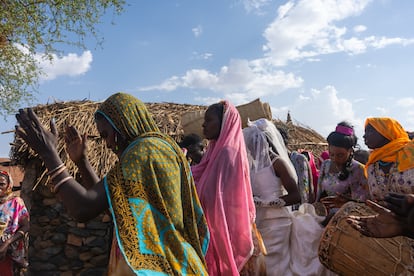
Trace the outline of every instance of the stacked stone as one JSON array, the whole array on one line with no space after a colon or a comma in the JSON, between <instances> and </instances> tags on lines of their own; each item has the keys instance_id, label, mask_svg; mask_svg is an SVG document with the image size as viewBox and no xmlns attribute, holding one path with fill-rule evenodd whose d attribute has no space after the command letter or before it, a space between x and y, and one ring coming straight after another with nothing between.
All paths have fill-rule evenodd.
<instances>
[{"instance_id":1,"label":"stacked stone","mask_svg":"<svg viewBox=\"0 0 414 276\"><path fill-rule=\"evenodd\" d=\"M96 218L86 223L79 223L73 220L67 212L61 202L52 194L42 187L32 193L30 213L31 217L31 223L29 249L29 269L30 275L106 275L112 236L112 223L109 214L102 214Z\"/></svg>"}]
</instances>

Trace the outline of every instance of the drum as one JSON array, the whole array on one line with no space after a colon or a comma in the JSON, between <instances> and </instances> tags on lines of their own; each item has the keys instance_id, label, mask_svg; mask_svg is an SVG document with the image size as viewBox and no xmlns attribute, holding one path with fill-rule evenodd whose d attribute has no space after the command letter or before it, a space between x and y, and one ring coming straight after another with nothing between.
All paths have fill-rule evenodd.
<instances>
[{"instance_id":1,"label":"drum","mask_svg":"<svg viewBox=\"0 0 414 276\"><path fill-rule=\"evenodd\" d=\"M414 240L406 237L400 236L393 238L373 238L367 237L361 234L346 222L346 218L350 215L362 216L376 214L371 208L362 203L348 202L334 215L322 234L318 252L321 263L330 270L341 275L414 275Z\"/></svg>"}]
</instances>

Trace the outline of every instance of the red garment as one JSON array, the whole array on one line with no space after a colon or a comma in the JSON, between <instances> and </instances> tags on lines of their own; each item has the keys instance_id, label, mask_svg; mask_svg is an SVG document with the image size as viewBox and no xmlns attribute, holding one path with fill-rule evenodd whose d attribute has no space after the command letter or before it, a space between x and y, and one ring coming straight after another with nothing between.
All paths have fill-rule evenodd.
<instances>
[{"instance_id":1,"label":"red garment","mask_svg":"<svg viewBox=\"0 0 414 276\"><path fill-rule=\"evenodd\" d=\"M2 260L0 262L0 276L13 276L13 263L12 259L8 256L7 256Z\"/></svg>"}]
</instances>

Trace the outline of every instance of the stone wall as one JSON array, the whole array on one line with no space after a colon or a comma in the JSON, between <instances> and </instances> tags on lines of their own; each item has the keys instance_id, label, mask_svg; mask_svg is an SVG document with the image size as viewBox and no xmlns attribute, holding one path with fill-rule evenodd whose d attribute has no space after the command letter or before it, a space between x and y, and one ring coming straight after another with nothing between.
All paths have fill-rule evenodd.
<instances>
[{"instance_id":1,"label":"stone wall","mask_svg":"<svg viewBox=\"0 0 414 276\"><path fill-rule=\"evenodd\" d=\"M38 185L34 191L26 185L34 180L26 177L31 175L30 168L26 168L26 174L23 182L21 194L29 208L30 215L29 266L29 275L106 275L108 261L112 236L112 226L111 217L105 213L86 223L78 223L71 218L60 201L50 191L45 185Z\"/></svg>"}]
</instances>

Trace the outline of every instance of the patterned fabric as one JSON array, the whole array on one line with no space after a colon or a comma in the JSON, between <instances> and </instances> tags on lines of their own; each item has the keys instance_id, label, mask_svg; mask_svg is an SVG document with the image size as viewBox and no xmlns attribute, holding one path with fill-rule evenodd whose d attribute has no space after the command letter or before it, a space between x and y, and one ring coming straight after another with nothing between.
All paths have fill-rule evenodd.
<instances>
[{"instance_id":1,"label":"patterned fabric","mask_svg":"<svg viewBox=\"0 0 414 276\"><path fill-rule=\"evenodd\" d=\"M188 163L177 144L168 136L161 133L142 102L130 95L119 93L112 96L102 104L97 112L103 114L120 134L132 141L121 157L103 180L114 220L116 237L120 251L133 271L137 274L164 275L178 274L183 275L207 275L204 257L208 245L209 237L207 226L196 191Z\"/></svg>"},{"instance_id":2,"label":"patterned fabric","mask_svg":"<svg viewBox=\"0 0 414 276\"><path fill-rule=\"evenodd\" d=\"M327 150L326 150L322 152L318 158L318 168L320 169L321 166L324 160L330 159L329 155L329 151Z\"/></svg>"},{"instance_id":3,"label":"patterned fabric","mask_svg":"<svg viewBox=\"0 0 414 276\"><path fill-rule=\"evenodd\" d=\"M193 175L197 186L197 190L210 228L211 238L206 258L209 275L238 275L253 253L252 226L255 216L255 210L250 182L249 167L244 140L242 132L240 115L233 105L226 101L224 105L224 114L220 134L217 140L211 140L201 161L198 165L192 166Z\"/></svg>"},{"instance_id":4,"label":"patterned fabric","mask_svg":"<svg viewBox=\"0 0 414 276\"><path fill-rule=\"evenodd\" d=\"M368 191L367 180L364 174L364 166L360 163L352 159L351 169L348 178L342 181L338 179L338 173L333 173L329 172L332 163L330 159L323 161L320 171L318 182L318 202L322 196L334 196L338 193L342 194L356 200L365 201L368 197Z\"/></svg>"},{"instance_id":5,"label":"patterned fabric","mask_svg":"<svg viewBox=\"0 0 414 276\"><path fill-rule=\"evenodd\" d=\"M313 180L310 165L308 161L304 155L296 151L292 151L290 155L290 159L292 163L295 168L298 179L298 189L300 193L301 199L301 203L309 203L309 197L310 193L313 193L312 178Z\"/></svg>"},{"instance_id":6,"label":"patterned fabric","mask_svg":"<svg viewBox=\"0 0 414 276\"><path fill-rule=\"evenodd\" d=\"M384 196L391 192L395 193L408 194L414 194L414 169L410 169L400 172L396 169L395 162L390 169L388 174L385 174L379 167L379 163L377 162L368 167L368 183L370 191L371 200L380 201L384 199Z\"/></svg>"},{"instance_id":7,"label":"patterned fabric","mask_svg":"<svg viewBox=\"0 0 414 276\"><path fill-rule=\"evenodd\" d=\"M386 162L392 162L397 163L397 169L399 172L414 168L414 141L410 140L407 133L399 123L393 119L385 117L378 117L374 118L367 118L365 122L365 127L369 124L379 133L390 141L390 142L380 148L375 149L370 153L368 161L366 164L365 168L374 163L380 160Z\"/></svg>"},{"instance_id":8,"label":"patterned fabric","mask_svg":"<svg viewBox=\"0 0 414 276\"><path fill-rule=\"evenodd\" d=\"M10 239L19 229L21 220L30 217L22 198L15 196L17 197L9 197L9 200L4 203L0 205L0 221L7 223L4 232L0 236L1 240L4 241ZM26 241L26 237L17 241L10 245L8 252L8 254L15 263L18 263L22 267L27 267L28 264L27 259L27 248L25 243Z\"/></svg>"}]
</instances>

